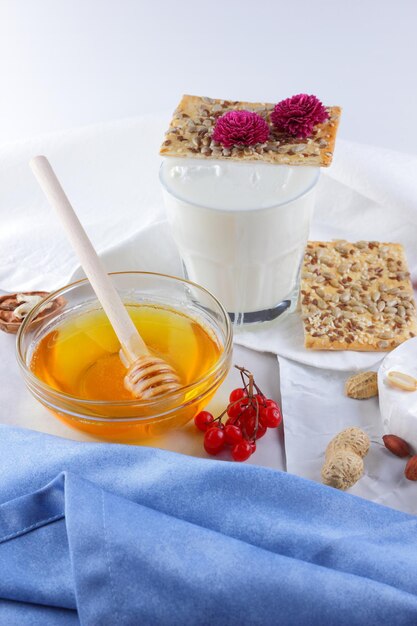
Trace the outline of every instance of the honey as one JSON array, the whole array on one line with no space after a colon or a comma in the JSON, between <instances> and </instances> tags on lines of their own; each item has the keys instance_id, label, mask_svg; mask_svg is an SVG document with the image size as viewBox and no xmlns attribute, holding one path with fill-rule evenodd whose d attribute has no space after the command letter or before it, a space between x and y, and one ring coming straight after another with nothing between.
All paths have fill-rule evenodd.
<instances>
[{"instance_id":1,"label":"honey","mask_svg":"<svg viewBox=\"0 0 417 626\"><path fill-rule=\"evenodd\" d=\"M91 422L76 416L72 418L56 411L58 416L72 425L104 438L116 440L132 439L131 429L136 428L137 439L157 434L166 428L159 428L159 420L155 420L155 412L168 415L161 421L174 420L174 425L181 425L190 419L210 399L221 380L213 387L213 381L207 382L205 376L219 360L222 350L214 333L195 319L176 310L161 305L140 304L127 306L130 316L151 352L168 362L179 375L183 387L201 381L201 385L194 386L189 392L185 389L178 411L173 410L171 399L159 399L157 410L153 404L137 402L125 387L123 381L126 371L119 357L120 345L103 310L92 310L72 316L60 325L55 327L39 341L34 351L30 366L33 373L52 388L69 396L69 406L78 399L87 400L85 414L94 418ZM141 417L140 424L125 418ZM99 417L116 419L101 421Z\"/></svg>"}]
</instances>

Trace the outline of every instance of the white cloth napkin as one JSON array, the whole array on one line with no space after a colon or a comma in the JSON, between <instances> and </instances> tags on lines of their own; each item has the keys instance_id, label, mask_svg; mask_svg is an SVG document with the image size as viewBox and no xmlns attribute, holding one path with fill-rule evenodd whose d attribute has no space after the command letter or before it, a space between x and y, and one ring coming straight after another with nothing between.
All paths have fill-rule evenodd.
<instances>
[{"instance_id":1,"label":"white cloth napkin","mask_svg":"<svg viewBox=\"0 0 417 626\"><path fill-rule=\"evenodd\" d=\"M168 112L166 116L149 116L114 122L50 135L0 148L0 289L11 291L42 288L49 290L64 285L78 264L57 217L47 203L28 165L29 159L38 154L45 154L50 160L81 220L97 250L101 251L129 237L163 216L162 199L159 188L158 171L161 160L158 151L169 116Z\"/></svg>"},{"instance_id":2,"label":"white cloth napkin","mask_svg":"<svg viewBox=\"0 0 417 626\"><path fill-rule=\"evenodd\" d=\"M101 253L108 271L136 269L181 274L182 268L165 216L158 178L159 163L158 148L169 117L169 112L165 115L127 120L57 134L0 148L0 289L9 291L58 288L80 273L77 262L59 223L40 191L28 166L30 157L43 152L50 159L94 244ZM343 396L343 384L348 371L360 368L376 368L384 354L345 352L328 353L308 351L303 348L301 321L296 313L260 330L245 329L236 335L236 341L255 350L279 354L288 470L319 481L322 455L329 439L339 430L354 424L364 427L375 442L380 441L382 424L376 399L363 403L351 401ZM416 175L417 157L338 140L334 164L321 177L311 235L312 239L328 240L335 238L395 241L404 243L413 279L417 279L417 182ZM413 484L402 478L403 463L374 442L367 464L367 474L352 492L416 514Z\"/></svg>"},{"instance_id":3,"label":"white cloth napkin","mask_svg":"<svg viewBox=\"0 0 417 626\"><path fill-rule=\"evenodd\" d=\"M115 254L111 254L112 264L108 269L142 269L178 274L182 272L177 253L166 223L156 224L165 218L158 176L159 162L158 149L169 116L143 117L56 134L0 149L0 209L2 217L0 236L0 289L11 291L40 288L51 289L66 283L78 265L57 219L47 204L28 166L29 158L42 152L49 157L94 244L99 251L117 247L120 252L120 261L114 265ZM398 241L405 245L413 277L417 277L417 250L413 244L417 239L417 179L413 176L417 163L416 157L338 140L334 164L321 176L311 238L326 240L336 238ZM256 350L275 353L312 366L337 370L351 370L370 367L382 358L384 354L349 352L317 352L304 350L302 326L298 314L292 314L275 324L254 330L246 328L236 334L236 342Z\"/></svg>"},{"instance_id":4,"label":"white cloth napkin","mask_svg":"<svg viewBox=\"0 0 417 626\"><path fill-rule=\"evenodd\" d=\"M366 400L356 400L346 397L344 393L344 384L347 376L345 372L325 370L299 364L281 357L279 358L282 405L284 417L287 471L321 483L321 472L325 450L330 440L339 432L348 427L356 426L366 431L371 439L370 451L365 458L365 474L348 492L412 514L417 514L416 484L406 479L404 473L406 459L401 459L393 455L383 446L382 439L383 428L377 397Z\"/></svg>"},{"instance_id":5,"label":"white cloth napkin","mask_svg":"<svg viewBox=\"0 0 417 626\"><path fill-rule=\"evenodd\" d=\"M413 453L417 453L417 391L412 392L399 389L387 383L387 375L391 370L417 377L417 338L413 338L401 345L386 356L378 372L379 402L380 406L382 427L385 434L395 434L409 443Z\"/></svg>"}]
</instances>

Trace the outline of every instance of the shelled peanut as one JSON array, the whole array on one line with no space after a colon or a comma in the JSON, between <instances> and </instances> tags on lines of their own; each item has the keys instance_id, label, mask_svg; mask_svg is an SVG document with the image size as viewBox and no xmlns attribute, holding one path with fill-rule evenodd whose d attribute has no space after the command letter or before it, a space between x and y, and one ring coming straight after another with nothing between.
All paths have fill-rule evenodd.
<instances>
[{"instance_id":1,"label":"shelled peanut","mask_svg":"<svg viewBox=\"0 0 417 626\"><path fill-rule=\"evenodd\" d=\"M403 458L409 457L404 470L404 474L407 479L413 481L417 481L417 455L412 455L412 452L408 443L402 438L392 434L383 435L383 442L385 447L393 454L398 457Z\"/></svg>"}]
</instances>

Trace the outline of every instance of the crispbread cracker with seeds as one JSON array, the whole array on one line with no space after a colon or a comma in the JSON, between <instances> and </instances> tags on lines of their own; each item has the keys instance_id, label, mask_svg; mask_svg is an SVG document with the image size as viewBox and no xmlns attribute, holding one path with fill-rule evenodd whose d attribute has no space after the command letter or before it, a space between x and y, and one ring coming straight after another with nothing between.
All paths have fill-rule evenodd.
<instances>
[{"instance_id":1,"label":"crispbread cracker with seeds","mask_svg":"<svg viewBox=\"0 0 417 626\"><path fill-rule=\"evenodd\" d=\"M336 241L332 242L308 242L301 274L301 312L304 323L305 345L307 349L324 350L389 351L408 339L417 335L416 308L404 250L400 244L393 243Z\"/></svg>"},{"instance_id":2,"label":"crispbread cracker with seeds","mask_svg":"<svg viewBox=\"0 0 417 626\"><path fill-rule=\"evenodd\" d=\"M330 118L322 124L317 124L314 129L314 134L309 139L299 139L275 130L270 119L270 115L275 105L268 103L254 103L216 99L188 95L184 95L174 114L159 153L164 156L235 160L240 161L261 161L276 164L322 166L326 167L331 165L341 109L336 106L326 108ZM238 146L231 148L225 148L211 139L216 119L228 111L237 109L253 111L262 116L270 126L270 137L266 143L248 147Z\"/></svg>"}]
</instances>

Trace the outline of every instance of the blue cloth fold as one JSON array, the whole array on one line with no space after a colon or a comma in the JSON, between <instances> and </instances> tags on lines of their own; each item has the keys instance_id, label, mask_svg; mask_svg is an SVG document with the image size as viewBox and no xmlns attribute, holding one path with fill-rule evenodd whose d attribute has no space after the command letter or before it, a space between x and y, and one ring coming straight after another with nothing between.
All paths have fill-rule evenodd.
<instances>
[{"instance_id":1,"label":"blue cloth fold","mask_svg":"<svg viewBox=\"0 0 417 626\"><path fill-rule=\"evenodd\" d=\"M78 443L19 429L0 426L0 625L81 624L88 626L138 625L202 625L337 624L417 624L417 518L284 473L240 464L196 459L149 448L117 445Z\"/></svg>"}]
</instances>

